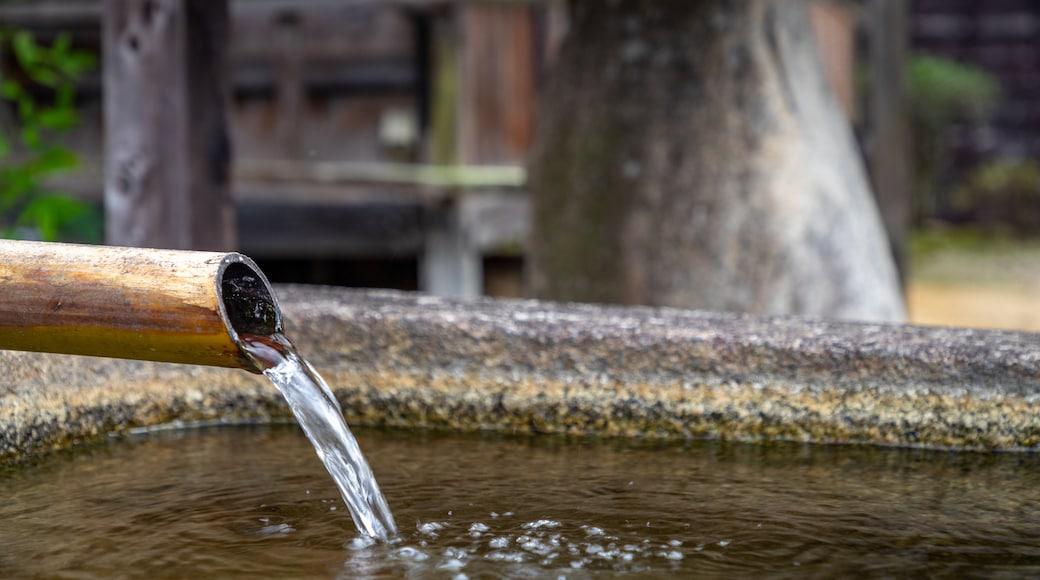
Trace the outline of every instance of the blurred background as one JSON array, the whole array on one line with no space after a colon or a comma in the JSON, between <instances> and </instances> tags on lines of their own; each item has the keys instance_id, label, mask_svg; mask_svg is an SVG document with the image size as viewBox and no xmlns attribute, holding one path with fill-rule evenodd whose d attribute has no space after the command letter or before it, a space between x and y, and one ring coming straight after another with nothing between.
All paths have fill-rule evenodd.
<instances>
[{"instance_id":1,"label":"blurred background","mask_svg":"<svg viewBox=\"0 0 1040 580\"><path fill-rule=\"evenodd\" d=\"M0 231L2 237L240 251L254 258L273 281L419 290L454 296L525 296L532 216L529 172L545 175L545 160L529 167L544 110L559 109L567 91L544 92L568 84L552 74L561 58L573 64L586 43L567 42L579 18L626 25L647 3L591 16L580 9L589 0L469 1L427 0L233 0L225 3L184 0L38 0L0 2ZM805 0L807 21L829 93L841 109L879 211L911 323L1040 330L1040 313L1033 307L1040 289L1040 106L1040 5L1028 0ZM641 48L626 36L619 47L619 59ZM642 166L617 164L627 176ZM652 51L655 33L641 30ZM725 23L722 37L737 33Z\"/></svg>"}]
</instances>

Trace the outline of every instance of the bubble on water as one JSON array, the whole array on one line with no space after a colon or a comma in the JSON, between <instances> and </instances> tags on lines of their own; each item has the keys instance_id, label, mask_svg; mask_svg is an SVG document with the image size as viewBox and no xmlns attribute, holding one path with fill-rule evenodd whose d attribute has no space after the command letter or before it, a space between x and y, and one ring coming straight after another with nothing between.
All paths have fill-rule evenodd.
<instances>
[{"instance_id":1,"label":"bubble on water","mask_svg":"<svg viewBox=\"0 0 1040 580\"><path fill-rule=\"evenodd\" d=\"M682 545L682 541L673 539L668 542L668 545L674 547L678 547Z\"/></svg>"},{"instance_id":2,"label":"bubble on water","mask_svg":"<svg viewBox=\"0 0 1040 580\"><path fill-rule=\"evenodd\" d=\"M471 555L465 549L457 547L447 547L444 552L444 556L447 558L453 558L463 560L467 559Z\"/></svg>"},{"instance_id":3,"label":"bubble on water","mask_svg":"<svg viewBox=\"0 0 1040 580\"><path fill-rule=\"evenodd\" d=\"M427 553L413 547L405 546L395 550L394 555L398 558L415 562L421 562L426 560L430 557Z\"/></svg>"},{"instance_id":4,"label":"bubble on water","mask_svg":"<svg viewBox=\"0 0 1040 580\"><path fill-rule=\"evenodd\" d=\"M457 558L448 558L438 564L437 568L441 570L459 570L465 567L465 562Z\"/></svg>"},{"instance_id":5,"label":"bubble on water","mask_svg":"<svg viewBox=\"0 0 1040 580\"><path fill-rule=\"evenodd\" d=\"M297 531L293 527L285 523L280 523L282 524L270 525L261 527L257 532L258 535L283 535Z\"/></svg>"},{"instance_id":6,"label":"bubble on water","mask_svg":"<svg viewBox=\"0 0 1040 580\"><path fill-rule=\"evenodd\" d=\"M718 545L722 547L726 547L726 546L730 545L731 542L727 540L723 540L718 542Z\"/></svg>"},{"instance_id":7,"label":"bubble on water","mask_svg":"<svg viewBox=\"0 0 1040 580\"><path fill-rule=\"evenodd\" d=\"M478 537L484 532L486 532L490 529L487 525L480 522L476 522L470 526L469 531L472 536Z\"/></svg>"},{"instance_id":8,"label":"bubble on water","mask_svg":"<svg viewBox=\"0 0 1040 580\"><path fill-rule=\"evenodd\" d=\"M554 528L559 527L562 525L561 523L556 521L545 519L542 519L531 522L525 523L522 527L526 529Z\"/></svg>"},{"instance_id":9,"label":"bubble on water","mask_svg":"<svg viewBox=\"0 0 1040 580\"><path fill-rule=\"evenodd\" d=\"M499 516L500 515L496 512L493 511L489 514L491 518L498 518Z\"/></svg>"},{"instance_id":10,"label":"bubble on water","mask_svg":"<svg viewBox=\"0 0 1040 580\"><path fill-rule=\"evenodd\" d=\"M508 546L510 542L509 537L500 536L491 539L488 543L489 547L497 549L504 548Z\"/></svg>"},{"instance_id":11,"label":"bubble on water","mask_svg":"<svg viewBox=\"0 0 1040 580\"><path fill-rule=\"evenodd\" d=\"M438 537L437 531L438 531L446 527L447 523L435 522L428 522L426 523L417 523L417 531L422 534L432 537Z\"/></svg>"},{"instance_id":12,"label":"bubble on water","mask_svg":"<svg viewBox=\"0 0 1040 580\"><path fill-rule=\"evenodd\" d=\"M520 547L529 552L531 552L541 556L544 556L553 552L555 547L537 538L532 538L520 544Z\"/></svg>"},{"instance_id":13,"label":"bubble on water","mask_svg":"<svg viewBox=\"0 0 1040 580\"><path fill-rule=\"evenodd\" d=\"M521 552L501 550L496 550L485 555L484 558L486 560L503 562L522 563L527 557Z\"/></svg>"},{"instance_id":14,"label":"bubble on water","mask_svg":"<svg viewBox=\"0 0 1040 580\"><path fill-rule=\"evenodd\" d=\"M601 528L593 526L583 525L581 527L585 532L589 536L600 536L604 535L604 531Z\"/></svg>"},{"instance_id":15,"label":"bubble on water","mask_svg":"<svg viewBox=\"0 0 1040 580\"><path fill-rule=\"evenodd\" d=\"M377 540L368 536L359 536L352 539L346 546L350 549L359 550L368 548L377 543Z\"/></svg>"},{"instance_id":16,"label":"bubble on water","mask_svg":"<svg viewBox=\"0 0 1040 580\"><path fill-rule=\"evenodd\" d=\"M683 560L683 554L677 550L670 550L672 551L662 552L658 553L658 555L667 559L672 560Z\"/></svg>"}]
</instances>

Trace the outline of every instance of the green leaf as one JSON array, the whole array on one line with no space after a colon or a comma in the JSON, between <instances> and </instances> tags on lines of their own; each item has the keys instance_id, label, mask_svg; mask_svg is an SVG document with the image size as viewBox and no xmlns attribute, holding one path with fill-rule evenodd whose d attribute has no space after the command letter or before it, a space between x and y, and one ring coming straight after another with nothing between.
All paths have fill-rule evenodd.
<instances>
[{"instance_id":1,"label":"green leaf","mask_svg":"<svg viewBox=\"0 0 1040 580\"><path fill-rule=\"evenodd\" d=\"M36 108L34 101L26 94L23 94L17 101L19 116L23 123L27 123L32 121Z\"/></svg>"},{"instance_id":2,"label":"green leaf","mask_svg":"<svg viewBox=\"0 0 1040 580\"><path fill-rule=\"evenodd\" d=\"M14 54L20 65L24 68L29 68L35 65L38 60L39 50L34 40L32 33L23 30L19 30L14 33L12 37L11 44Z\"/></svg>"},{"instance_id":3,"label":"green leaf","mask_svg":"<svg viewBox=\"0 0 1040 580\"><path fill-rule=\"evenodd\" d=\"M45 241L54 241L58 238L59 230L79 217L87 210L86 203L67 196L58 194L49 194L34 198L23 208L16 221L17 225L32 227L36 228Z\"/></svg>"},{"instance_id":4,"label":"green leaf","mask_svg":"<svg viewBox=\"0 0 1040 580\"><path fill-rule=\"evenodd\" d=\"M0 97L13 101L18 100L23 94L23 90L20 84L12 80L7 79L0 83Z\"/></svg>"},{"instance_id":5,"label":"green leaf","mask_svg":"<svg viewBox=\"0 0 1040 580\"><path fill-rule=\"evenodd\" d=\"M51 55L57 58L64 57L69 50L70 46L70 36L66 33L61 33L57 35L51 47Z\"/></svg>"},{"instance_id":6,"label":"green leaf","mask_svg":"<svg viewBox=\"0 0 1040 580\"><path fill-rule=\"evenodd\" d=\"M22 141L29 149L37 149L42 146L42 141L38 127L26 125L22 127L21 134Z\"/></svg>"},{"instance_id":7,"label":"green leaf","mask_svg":"<svg viewBox=\"0 0 1040 580\"><path fill-rule=\"evenodd\" d=\"M41 168L41 172L50 173L62 170L74 168L78 165L78 157L71 151L65 148L56 146L52 146L43 151L41 155L37 158L37 164Z\"/></svg>"},{"instance_id":8,"label":"green leaf","mask_svg":"<svg viewBox=\"0 0 1040 580\"><path fill-rule=\"evenodd\" d=\"M54 130L63 130L72 128L76 124L77 116L74 110L66 108L51 108L40 111L37 117L37 121L42 128Z\"/></svg>"},{"instance_id":9,"label":"green leaf","mask_svg":"<svg viewBox=\"0 0 1040 580\"><path fill-rule=\"evenodd\" d=\"M97 57L92 53L85 51L76 51L68 54L62 62L62 71L71 76L79 76L96 68L97 64Z\"/></svg>"},{"instance_id":10,"label":"green leaf","mask_svg":"<svg viewBox=\"0 0 1040 580\"><path fill-rule=\"evenodd\" d=\"M71 83L67 83L57 88L55 98L55 107L66 109L74 109L75 88Z\"/></svg>"}]
</instances>

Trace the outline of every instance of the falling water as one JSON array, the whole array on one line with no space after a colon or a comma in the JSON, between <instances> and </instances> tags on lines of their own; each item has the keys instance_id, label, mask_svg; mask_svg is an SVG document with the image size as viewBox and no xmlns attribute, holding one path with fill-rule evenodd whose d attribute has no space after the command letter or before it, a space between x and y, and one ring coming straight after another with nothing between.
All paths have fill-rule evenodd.
<instances>
[{"instance_id":1,"label":"falling water","mask_svg":"<svg viewBox=\"0 0 1040 580\"><path fill-rule=\"evenodd\" d=\"M297 354L295 347L284 335L279 333L271 336L241 335L242 347L250 357L283 395L326 468L337 485L358 530L365 535L386 541L397 533L391 512L359 447L343 418L341 408L328 386L308 362Z\"/></svg>"}]
</instances>

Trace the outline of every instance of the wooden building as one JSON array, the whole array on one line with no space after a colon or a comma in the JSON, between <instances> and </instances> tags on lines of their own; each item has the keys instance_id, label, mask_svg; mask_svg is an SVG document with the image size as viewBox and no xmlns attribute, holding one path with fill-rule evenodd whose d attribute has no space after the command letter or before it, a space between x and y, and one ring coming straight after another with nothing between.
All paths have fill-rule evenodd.
<instances>
[{"instance_id":1,"label":"wooden building","mask_svg":"<svg viewBox=\"0 0 1040 580\"><path fill-rule=\"evenodd\" d=\"M526 3L476 3L424 1L238 0L231 2L227 55L230 86L229 124L232 149L231 181L237 225L236 248L254 257L275 279L427 289L436 293L467 296L487 291L514 294L519 290L516 273L484 283L483 266L517 260L526 227L526 207L522 193L524 157L532 137L536 87L566 24L562 5L549 1ZM130 12L149 2L44 0L0 7L0 24L30 30L45 42L61 31L70 34L77 46L102 54L104 10L128 11L115 19L119 26L141 26ZM65 140L82 157L82 169L57 183L64 190L100 203L104 195L104 123L103 70L84 80L79 93L82 122ZM172 2L155 1L155 19ZM124 101L116 109L121 112L135 103ZM197 122L188 112L182 123ZM164 56L157 67L171 66Z\"/></svg>"}]
</instances>

